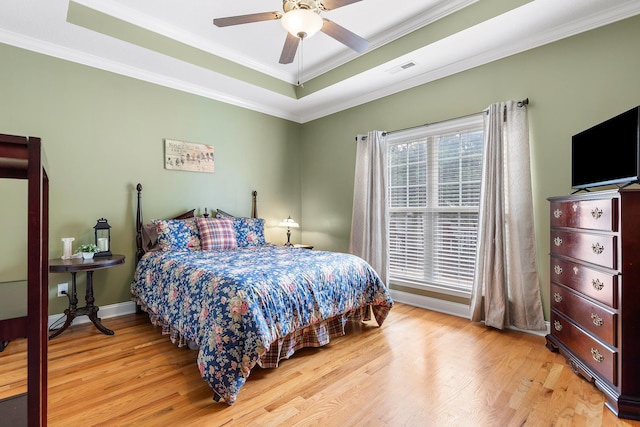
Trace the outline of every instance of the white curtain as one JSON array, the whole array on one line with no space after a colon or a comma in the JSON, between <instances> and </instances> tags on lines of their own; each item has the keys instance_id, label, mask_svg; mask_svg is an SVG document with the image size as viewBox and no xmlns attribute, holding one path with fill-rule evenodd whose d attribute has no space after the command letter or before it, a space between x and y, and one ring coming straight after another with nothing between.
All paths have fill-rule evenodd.
<instances>
[{"instance_id":1,"label":"white curtain","mask_svg":"<svg viewBox=\"0 0 640 427\"><path fill-rule=\"evenodd\" d=\"M350 241L350 252L362 258L370 264L386 285L388 266L387 237L387 175L386 171L387 157L385 138L382 131L373 131L364 136L359 134L357 138L357 145L352 218Z\"/></svg>"},{"instance_id":2,"label":"white curtain","mask_svg":"<svg viewBox=\"0 0 640 427\"><path fill-rule=\"evenodd\" d=\"M544 330L545 326L540 295L534 235L528 123L526 106L518 106L516 101L492 104L485 119L482 187L481 191L477 256L476 263L477 268L472 292L471 317L473 321L485 321L485 325L501 329L511 326L527 330Z\"/></svg>"}]
</instances>

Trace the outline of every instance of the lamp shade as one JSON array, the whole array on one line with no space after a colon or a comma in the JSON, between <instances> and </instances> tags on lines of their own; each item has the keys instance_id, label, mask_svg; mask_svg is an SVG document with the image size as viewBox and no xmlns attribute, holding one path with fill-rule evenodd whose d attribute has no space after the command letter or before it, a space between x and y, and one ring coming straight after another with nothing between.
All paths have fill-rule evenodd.
<instances>
[{"instance_id":1,"label":"lamp shade","mask_svg":"<svg viewBox=\"0 0 640 427\"><path fill-rule=\"evenodd\" d=\"M301 38L307 38L312 36L322 28L323 24L322 18L314 11L306 9L295 9L287 12L284 15L281 19L282 26L292 35Z\"/></svg>"},{"instance_id":2,"label":"lamp shade","mask_svg":"<svg viewBox=\"0 0 640 427\"><path fill-rule=\"evenodd\" d=\"M287 219L285 219L279 223L279 226L283 227L294 228L299 228L299 224L289 216Z\"/></svg>"}]
</instances>

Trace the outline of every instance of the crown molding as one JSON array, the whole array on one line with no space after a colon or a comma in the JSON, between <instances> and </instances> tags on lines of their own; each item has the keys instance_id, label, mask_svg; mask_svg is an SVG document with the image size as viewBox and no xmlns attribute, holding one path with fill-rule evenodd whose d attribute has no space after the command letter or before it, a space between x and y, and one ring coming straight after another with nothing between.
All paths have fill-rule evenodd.
<instances>
[{"instance_id":1,"label":"crown molding","mask_svg":"<svg viewBox=\"0 0 640 427\"><path fill-rule=\"evenodd\" d=\"M445 3L439 3L434 7L405 21L401 24L387 30L377 35L369 40L370 44L368 51L369 52L383 46L419 29L439 20L479 1L480 0L452 0ZM307 81L326 73L360 56L355 51L347 50L341 54L310 69L305 71Z\"/></svg>"},{"instance_id":2,"label":"crown molding","mask_svg":"<svg viewBox=\"0 0 640 427\"><path fill-rule=\"evenodd\" d=\"M223 58L252 69L268 76L290 83L289 74L267 66L227 47L223 44L198 36L174 26L167 22L155 19L147 15L142 14L135 10L117 3L106 2L99 0L69 0L73 2L113 17L144 29L175 40L213 55ZM211 47L215 45L215 52Z\"/></svg>"},{"instance_id":3,"label":"crown molding","mask_svg":"<svg viewBox=\"0 0 640 427\"><path fill-rule=\"evenodd\" d=\"M242 97L189 82L188 80L170 77L166 75L135 67L126 64L51 43L6 30L0 29L0 43L12 46L33 52L83 65L124 76L203 97L291 121L299 122L300 116L293 110L289 108L279 108L277 104L272 103L259 102L248 97ZM245 92L256 93L265 90L246 83L233 80L236 85L245 86ZM218 78L223 79L234 80L226 76L219 75Z\"/></svg>"},{"instance_id":4,"label":"crown molding","mask_svg":"<svg viewBox=\"0 0 640 427\"><path fill-rule=\"evenodd\" d=\"M230 77L214 72L203 77L203 71L196 66L149 51L148 55L160 55L163 64L173 65L180 71L171 75L138 66L130 65L4 29L0 29L0 42L8 45L178 90L298 123L304 123L421 85L568 37L640 14L640 3L636 0L620 1L614 6L603 6L603 2L590 2L592 12L578 19L558 18L559 24L545 28L543 21L515 36L503 37L500 43L488 44L486 48L470 51L448 62L433 66L423 61L417 61L418 65L405 73L398 73L399 78L387 85L379 75L395 65L412 58L423 49L451 50L451 43L464 43L465 37L469 40L477 39L482 26L496 26L511 19L517 23L531 21L520 19L534 8L550 4L555 0L536 0L523 6L393 60L321 90L317 93L297 99L290 98ZM350 86L354 82L364 86L348 95ZM563 6L567 16L571 7Z\"/></svg>"},{"instance_id":5,"label":"crown molding","mask_svg":"<svg viewBox=\"0 0 640 427\"><path fill-rule=\"evenodd\" d=\"M640 2L634 1L628 1L605 11L599 10L576 21L565 21L559 26L543 31L531 31L529 35L520 39L516 37L506 39L506 43L502 43L488 50L478 52L474 54L449 63L443 66L430 69L417 75L357 96L351 97L340 102L333 101L307 110L300 110L302 123L314 120L413 88L483 65L594 29L640 14ZM414 55L410 54L375 68L382 69L388 69L393 67L392 62L396 64L406 62L407 58ZM474 31L472 27L448 38L450 42L467 31ZM497 25L493 21L501 17L497 17L474 27L486 25ZM353 78L363 78L357 75ZM444 39L436 43L447 41Z\"/></svg>"}]
</instances>

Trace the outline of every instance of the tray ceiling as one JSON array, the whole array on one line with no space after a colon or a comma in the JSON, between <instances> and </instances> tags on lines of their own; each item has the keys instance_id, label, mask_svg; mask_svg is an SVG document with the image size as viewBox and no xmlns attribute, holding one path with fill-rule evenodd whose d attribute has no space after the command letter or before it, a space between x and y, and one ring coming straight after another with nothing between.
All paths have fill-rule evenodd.
<instances>
[{"instance_id":1,"label":"tray ceiling","mask_svg":"<svg viewBox=\"0 0 640 427\"><path fill-rule=\"evenodd\" d=\"M372 44L367 51L359 54L320 32L304 41L300 65L300 49L292 64L283 65L278 62L286 34L279 21L269 21L219 28L212 24L213 18L282 10L282 0L207 1L195 0L70 0L49 0L45 1L3 0L0 4L0 42L192 93L302 123L554 41L639 14L640 4L637 0L588 0L560 2L556 0L402 0L363 0L331 11L321 12L323 16L367 39Z\"/></svg>"}]
</instances>

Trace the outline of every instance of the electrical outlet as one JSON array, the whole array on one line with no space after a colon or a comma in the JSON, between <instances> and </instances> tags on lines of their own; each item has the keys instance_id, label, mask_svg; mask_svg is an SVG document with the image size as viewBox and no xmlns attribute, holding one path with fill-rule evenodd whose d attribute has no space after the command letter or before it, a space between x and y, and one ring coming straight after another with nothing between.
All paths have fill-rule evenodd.
<instances>
[{"instance_id":1,"label":"electrical outlet","mask_svg":"<svg viewBox=\"0 0 640 427\"><path fill-rule=\"evenodd\" d=\"M68 294L68 283L61 283L57 285L57 295L58 297L62 297L66 295L64 294Z\"/></svg>"}]
</instances>

